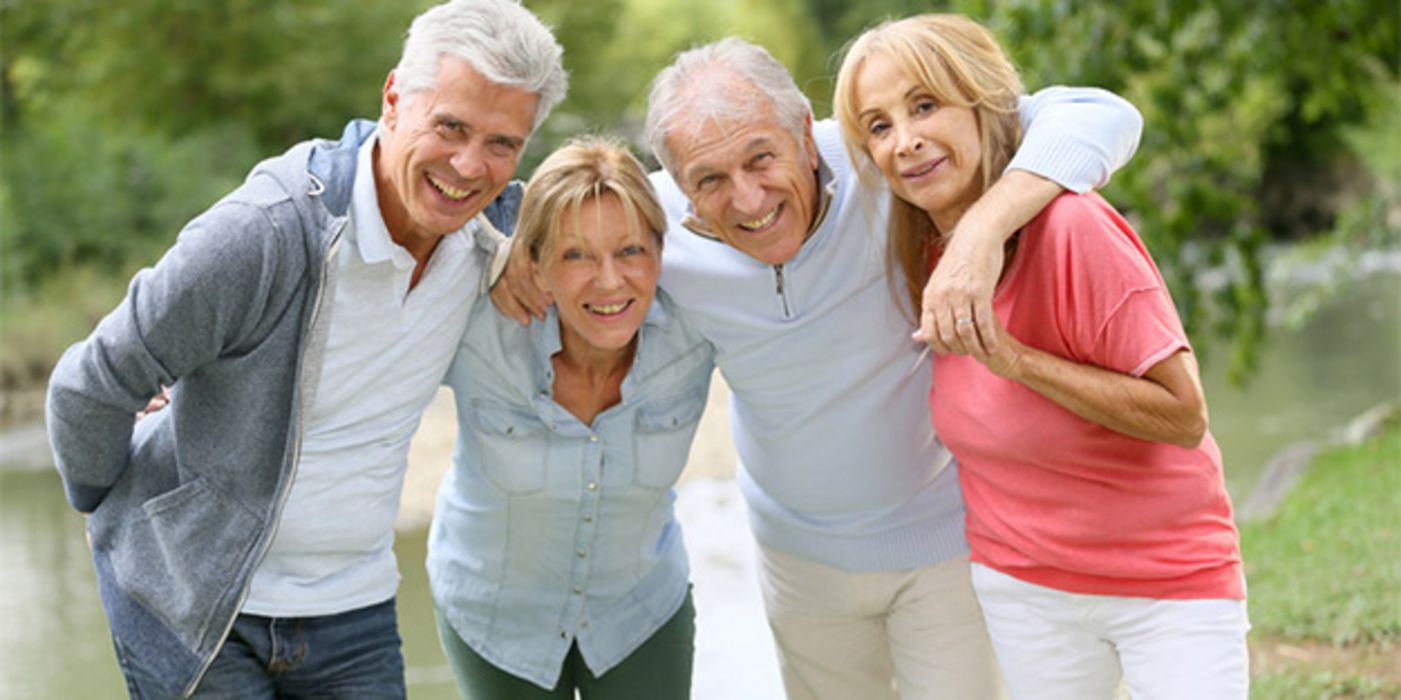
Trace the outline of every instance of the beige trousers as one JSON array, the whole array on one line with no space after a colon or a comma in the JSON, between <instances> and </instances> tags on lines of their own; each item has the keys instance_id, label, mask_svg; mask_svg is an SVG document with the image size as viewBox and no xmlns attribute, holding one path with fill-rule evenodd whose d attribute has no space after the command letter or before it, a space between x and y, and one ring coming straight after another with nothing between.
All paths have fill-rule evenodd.
<instances>
[{"instance_id":1,"label":"beige trousers","mask_svg":"<svg viewBox=\"0 0 1401 700\"><path fill-rule=\"evenodd\" d=\"M775 639L788 700L991 700L1005 697L979 605L971 585L969 560L965 557L911 571L851 573L762 546L758 550L761 588L770 626Z\"/></svg>"}]
</instances>

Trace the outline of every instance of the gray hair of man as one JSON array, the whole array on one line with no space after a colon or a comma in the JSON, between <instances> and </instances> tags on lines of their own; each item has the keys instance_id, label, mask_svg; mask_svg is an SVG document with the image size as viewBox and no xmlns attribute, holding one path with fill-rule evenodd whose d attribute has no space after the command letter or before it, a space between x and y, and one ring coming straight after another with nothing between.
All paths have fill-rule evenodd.
<instances>
[{"instance_id":1,"label":"gray hair of man","mask_svg":"<svg viewBox=\"0 0 1401 700\"><path fill-rule=\"evenodd\" d=\"M414 19L408 31L401 58L395 69L395 81L402 95L409 99L417 93L434 90L441 57L448 55L463 59L484 77L496 84L514 87L536 94L539 98L533 128L538 128L567 93L568 77L562 63L563 50L547 26L515 0L452 0L427 10Z\"/></svg>"},{"instance_id":2,"label":"gray hair of man","mask_svg":"<svg viewBox=\"0 0 1401 700\"><path fill-rule=\"evenodd\" d=\"M675 178L679 166L668 142L669 133L683 120L710 119L718 121L740 120L751 117L766 103L771 106L781 126L801 145L805 140L811 109L808 99L799 89L787 68L762 47L735 37L729 37L719 41L692 48L682 53L654 79L650 92L644 133L649 146L664 168ZM736 89L735 78L748 82L753 89Z\"/></svg>"}]
</instances>

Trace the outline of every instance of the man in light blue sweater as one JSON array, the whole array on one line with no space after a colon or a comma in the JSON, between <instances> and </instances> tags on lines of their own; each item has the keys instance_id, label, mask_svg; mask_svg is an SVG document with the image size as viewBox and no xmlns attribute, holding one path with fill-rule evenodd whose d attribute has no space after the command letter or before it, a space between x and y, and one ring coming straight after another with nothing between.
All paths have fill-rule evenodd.
<instances>
[{"instance_id":1,"label":"man in light blue sweater","mask_svg":"<svg viewBox=\"0 0 1401 700\"><path fill-rule=\"evenodd\" d=\"M992 653L970 582L963 508L952 458L933 434L928 407L929 367L912 335L915 311L900 307L895 290L905 288L884 271L888 192L861 186L833 121L813 122L810 106L784 67L761 48L734 38L685 52L655 80L648 105L647 138L666 171L652 176L670 221L660 283L718 351L716 361L733 393L732 428L741 463L738 478L760 548L762 588L789 698L988 698L1000 694ZM935 307L970 318L989 295L1001 266L1002 242L1065 188L1082 192L1103 183L1135 150L1142 123L1134 107L1103 91L1052 88L1021 101L1026 139L1008 174L967 213L940 269L962 271L933 280ZM955 336L940 349L961 349Z\"/></svg>"}]
</instances>

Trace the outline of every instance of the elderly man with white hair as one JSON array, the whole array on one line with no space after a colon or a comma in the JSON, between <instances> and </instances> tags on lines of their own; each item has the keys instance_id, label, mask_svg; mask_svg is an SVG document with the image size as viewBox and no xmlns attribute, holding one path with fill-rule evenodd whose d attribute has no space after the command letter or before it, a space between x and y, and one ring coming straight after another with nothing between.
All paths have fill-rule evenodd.
<instances>
[{"instance_id":1,"label":"elderly man with white hair","mask_svg":"<svg viewBox=\"0 0 1401 700\"><path fill-rule=\"evenodd\" d=\"M403 698L404 674L394 603L398 580L392 533L411 435L451 361L489 262L493 227L482 214L508 183L528 138L564 95L567 83L558 43L538 19L512 0L454 0L426 11L412 23L399 64L385 81L380 122L352 121L339 141L311 140L257 166L243 185L189 223L160 263L136 276L122 304L61 359L50 382L47 425L69 501L86 515L100 592L130 694L142 698ZM136 424L134 416L162 386L171 386L171 406Z\"/></svg>"},{"instance_id":2,"label":"elderly man with white hair","mask_svg":"<svg viewBox=\"0 0 1401 700\"><path fill-rule=\"evenodd\" d=\"M661 283L717 347L717 362L733 392L733 432L741 463L738 477L759 546L762 591L789 698L989 698L1000 693L986 631L970 585L963 507L952 458L932 432L927 400L929 365L919 361L922 345L911 340L916 311L900 305L884 265L888 192L862 188L834 121L813 122L810 106L787 71L763 49L734 38L684 52L656 78L650 96L646 135L667 171L654 179L672 220ZM945 252L942 268L964 270L926 294L929 330L942 350L962 351L978 337L935 322L940 314L972 318L990 300L1004 240L1064 188L1082 191L1103 183L1135 150L1142 123L1131 105L1100 91L1050 89L1021 101L1026 138L1007 175L966 215L963 236L976 245Z\"/></svg>"}]
</instances>

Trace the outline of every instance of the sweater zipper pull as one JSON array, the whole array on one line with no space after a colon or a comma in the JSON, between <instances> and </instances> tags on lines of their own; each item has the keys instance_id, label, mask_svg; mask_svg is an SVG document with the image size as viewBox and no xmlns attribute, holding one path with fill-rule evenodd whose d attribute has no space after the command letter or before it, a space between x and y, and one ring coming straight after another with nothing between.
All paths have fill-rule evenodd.
<instances>
[{"instance_id":1,"label":"sweater zipper pull","mask_svg":"<svg viewBox=\"0 0 1401 700\"><path fill-rule=\"evenodd\" d=\"M774 265L775 275L776 293L779 297L782 305L782 310L784 318L791 318L792 314L789 306L784 287L783 264Z\"/></svg>"}]
</instances>

